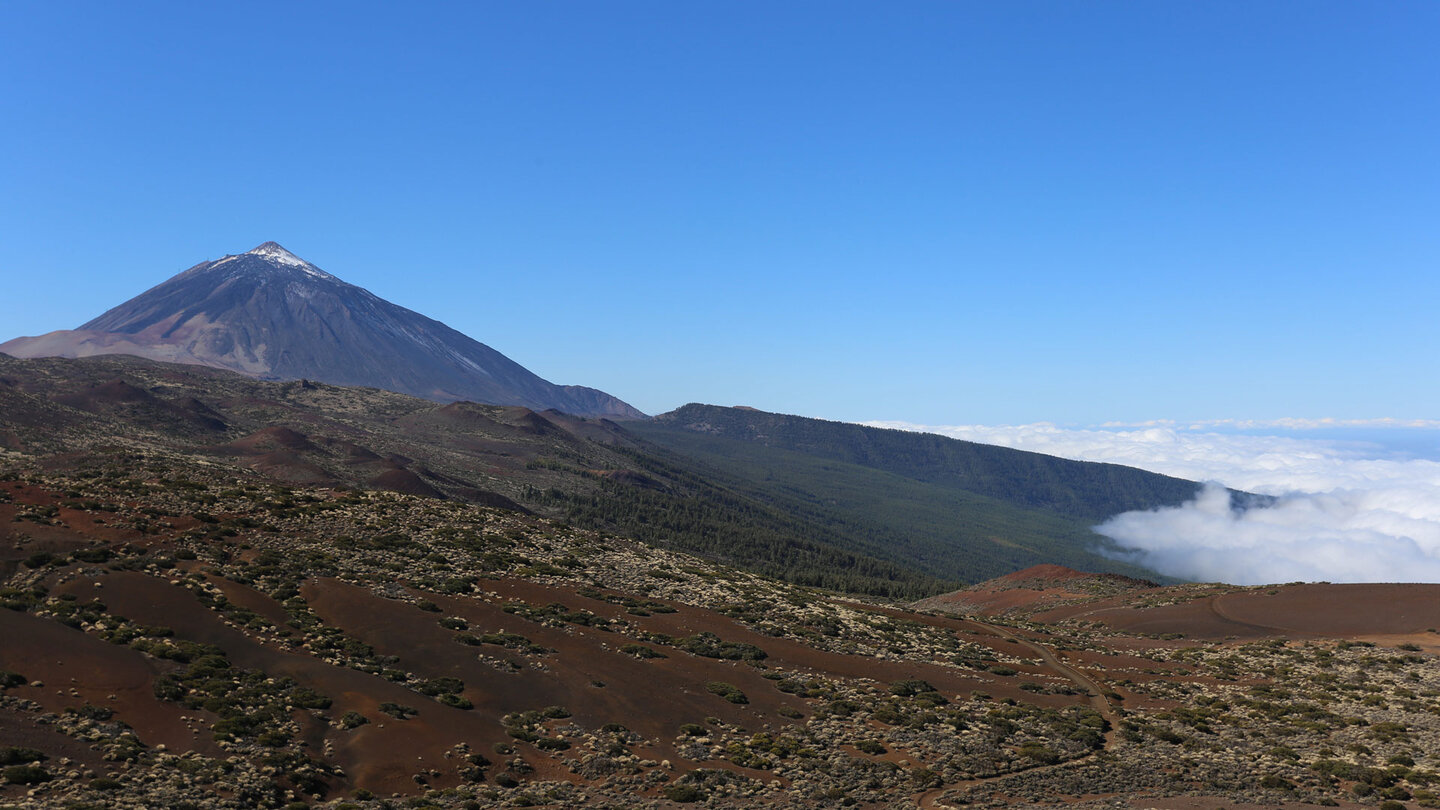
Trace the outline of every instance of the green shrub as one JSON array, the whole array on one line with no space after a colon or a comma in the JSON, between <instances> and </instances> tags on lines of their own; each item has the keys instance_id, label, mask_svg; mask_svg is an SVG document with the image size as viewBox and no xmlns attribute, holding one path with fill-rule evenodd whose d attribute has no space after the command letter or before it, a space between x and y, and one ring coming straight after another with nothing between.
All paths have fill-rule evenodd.
<instances>
[{"instance_id":1,"label":"green shrub","mask_svg":"<svg viewBox=\"0 0 1440 810\"><path fill-rule=\"evenodd\" d=\"M705 684L707 691L719 696L732 703L739 704L748 704L748 698L742 691L733 685L728 683L716 681L710 681Z\"/></svg>"},{"instance_id":2,"label":"green shrub","mask_svg":"<svg viewBox=\"0 0 1440 810\"><path fill-rule=\"evenodd\" d=\"M935 687L927 681L916 679L893 682L890 686L891 693L897 696L904 697L914 696L921 693L932 693L936 691Z\"/></svg>"},{"instance_id":3,"label":"green shrub","mask_svg":"<svg viewBox=\"0 0 1440 810\"><path fill-rule=\"evenodd\" d=\"M698 801L705 797L703 792L694 785L677 783L669 785L663 790L663 794L667 800L679 803L690 803Z\"/></svg>"},{"instance_id":4,"label":"green shrub","mask_svg":"<svg viewBox=\"0 0 1440 810\"><path fill-rule=\"evenodd\" d=\"M25 558L24 565L29 568L34 569L43 567L54 561L55 557L51 552L37 552Z\"/></svg>"},{"instance_id":5,"label":"green shrub","mask_svg":"<svg viewBox=\"0 0 1440 810\"><path fill-rule=\"evenodd\" d=\"M1260 779L1260 785L1266 789L1284 790L1288 791L1294 789L1294 784L1283 777L1273 774L1268 774Z\"/></svg>"},{"instance_id":6,"label":"green shrub","mask_svg":"<svg viewBox=\"0 0 1440 810\"><path fill-rule=\"evenodd\" d=\"M105 562L111 559L115 555L109 548L89 548L75 550L72 554L73 558L78 561L87 563L96 564Z\"/></svg>"},{"instance_id":7,"label":"green shrub","mask_svg":"<svg viewBox=\"0 0 1440 810\"><path fill-rule=\"evenodd\" d=\"M1180 744L1186 741L1186 736L1165 728L1152 729L1153 736L1159 740L1173 744Z\"/></svg>"},{"instance_id":8,"label":"green shrub","mask_svg":"<svg viewBox=\"0 0 1440 810\"><path fill-rule=\"evenodd\" d=\"M621 647L620 651L625 654L634 656L643 659L648 659L665 658L666 656L650 647L640 644L627 644Z\"/></svg>"},{"instance_id":9,"label":"green shrub","mask_svg":"<svg viewBox=\"0 0 1440 810\"><path fill-rule=\"evenodd\" d=\"M445 693L437 697L438 702L455 708L467 710L472 709L474 705L472 701L460 695L451 693Z\"/></svg>"},{"instance_id":10,"label":"green shrub","mask_svg":"<svg viewBox=\"0 0 1440 810\"><path fill-rule=\"evenodd\" d=\"M418 710L412 707L391 702L384 702L379 705L380 710L398 719L407 719L418 714Z\"/></svg>"},{"instance_id":11,"label":"green shrub","mask_svg":"<svg viewBox=\"0 0 1440 810\"><path fill-rule=\"evenodd\" d=\"M1045 765L1054 764L1060 760L1060 756L1040 742L1028 741L1020 746L1016 752L1021 756L1026 757Z\"/></svg>"},{"instance_id":12,"label":"green shrub","mask_svg":"<svg viewBox=\"0 0 1440 810\"><path fill-rule=\"evenodd\" d=\"M1 773L7 783L21 785L29 785L42 783L50 781L53 777L48 771L41 767L26 765L17 765L5 768Z\"/></svg>"},{"instance_id":13,"label":"green shrub","mask_svg":"<svg viewBox=\"0 0 1440 810\"><path fill-rule=\"evenodd\" d=\"M48 759L47 755L38 750L26 747L8 747L0 749L0 766L21 765L27 764Z\"/></svg>"},{"instance_id":14,"label":"green shrub","mask_svg":"<svg viewBox=\"0 0 1440 810\"><path fill-rule=\"evenodd\" d=\"M464 690L464 682L458 678L448 677L442 677L430 680L420 681L414 688L421 693L432 697L443 694L458 694Z\"/></svg>"},{"instance_id":15,"label":"green shrub","mask_svg":"<svg viewBox=\"0 0 1440 810\"><path fill-rule=\"evenodd\" d=\"M78 708L71 707L66 709L66 713L72 714L89 719L99 721L109 720L114 714L113 710L106 707L96 706L88 703Z\"/></svg>"},{"instance_id":16,"label":"green shrub","mask_svg":"<svg viewBox=\"0 0 1440 810\"><path fill-rule=\"evenodd\" d=\"M724 641L712 632L702 632L676 642L676 647L696 655L726 660L742 660L757 661L765 659L767 655L762 649L750 644L739 642Z\"/></svg>"},{"instance_id":17,"label":"green shrub","mask_svg":"<svg viewBox=\"0 0 1440 810\"><path fill-rule=\"evenodd\" d=\"M909 775L914 786L920 789L926 789L938 787L943 783L943 779L940 774L924 766L915 766L910 769Z\"/></svg>"}]
</instances>

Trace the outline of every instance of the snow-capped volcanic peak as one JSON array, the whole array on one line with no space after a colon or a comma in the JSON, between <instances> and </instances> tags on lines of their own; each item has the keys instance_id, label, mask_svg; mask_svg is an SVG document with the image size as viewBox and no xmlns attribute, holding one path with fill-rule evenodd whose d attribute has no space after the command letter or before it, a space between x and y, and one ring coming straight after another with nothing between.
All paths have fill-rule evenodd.
<instances>
[{"instance_id":1,"label":"snow-capped volcanic peak","mask_svg":"<svg viewBox=\"0 0 1440 810\"><path fill-rule=\"evenodd\" d=\"M0 352L17 357L59 356L74 357L123 353L168 362L195 363L274 380L309 379L336 384L375 387L443 401L461 400L527 407L537 411L553 408L572 414L641 418L645 415L610 395L589 388L553 385L491 348L432 319L378 297L325 272L269 240L244 253L201 262L72 330L0 343ZM0 406L0 428L4 427L4 412Z\"/></svg>"},{"instance_id":2,"label":"snow-capped volcanic peak","mask_svg":"<svg viewBox=\"0 0 1440 810\"><path fill-rule=\"evenodd\" d=\"M323 272L313 265L290 252L276 242L268 241L249 251L244 255L251 255L258 256L278 264L296 268L318 277L329 277L329 274Z\"/></svg>"}]
</instances>

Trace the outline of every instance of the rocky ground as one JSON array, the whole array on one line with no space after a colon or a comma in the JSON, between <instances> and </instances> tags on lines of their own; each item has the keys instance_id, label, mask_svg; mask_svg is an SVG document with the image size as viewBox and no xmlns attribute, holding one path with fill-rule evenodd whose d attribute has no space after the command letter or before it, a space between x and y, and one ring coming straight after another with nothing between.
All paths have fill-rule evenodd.
<instances>
[{"instance_id":1,"label":"rocky ground","mask_svg":"<svg viewBox=\"0 0 1440 810\"><path fill-rule=\"evenodd\" d=\"M1321 585L1241 589L1063 578L1063 598L1003 599L988 613L959 615L887 605L784 584L687 556L505 510L402 493L280 486L254 471L126 447L46 461L12 458L0 486L0 757L0 807L498 807L502 806L931 807L1042 805L1208 807L1295 805L1440 806L1440 635L1440 591L1409 591L1405 621L1378 606L1367 620ZM1047 594L1056 572L1038 572L989 589Z\"/></svg>"}]
</instances>

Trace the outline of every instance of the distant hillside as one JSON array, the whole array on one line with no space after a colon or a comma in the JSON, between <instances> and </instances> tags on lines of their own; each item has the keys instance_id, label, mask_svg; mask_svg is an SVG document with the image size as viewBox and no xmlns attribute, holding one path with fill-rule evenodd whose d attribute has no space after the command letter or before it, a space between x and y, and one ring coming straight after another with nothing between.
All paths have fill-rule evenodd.
<instances>
[{"instance_id":1,"label":"distant hillside","mask_svg":"<svg viewBox=\"0 0 1440 810\"><path fill-rule=\"evenodd\" d=\"M1114 543L1094 533L1090 527L1116 512L1180 503L1193 496L1198 484L1116 465L1087 463L933 436L761 412L750 409L691 405L649 421L627 424L626 431L707 472L709 479L783 514L803 516L808 525L824 529L830 544L952 581L977 582L1039 564L1052 563L1087 570L1153 578L1155 573L1102 553Z\"/></svg>"},{"instance_id":2,"label":"distant hillside","mask_svg":"<svg viewBox=\"0 0 1440 810\"><path fill-rule=\"evenodd\" d=\"M215 369L121 357L21 360L0 356L0 451L75 466L100 448L121 446L173 453L287 485L389 490L524 511L694 554L804 585L904 599L923 597L1041 563L1145 577L1153 573L1105 557L1088 521L1029 505L1025 497L1005 499L883 469L716 435L674 429L665 421L614 422L510 406L432 402L372 388L346 388L305 381L265 382ZM1020 478L1027 464L1049 465L1061 460L989 447L1001 453ZM1065 463L1077 477L1108 466ZM928 437L862 428L922 442Z\"/></svg>"},{"instance_id":3,"label":"distant hillside","mask_svg":"<svg viewBox=\"0 0 1440 810\"><path fill-rule=\"evenodd\" d=\"M998 499L1021 507L1034 508L1096 524L1120 512L1181 504L1195 495L1197 483L1119 465L1076 461L1014 449L968 442L931 434L886 429L738 408L691 404L654 418L656 427L737 440L881 470L928 483ZM678 439L663 440L658 431L644 431L663 443L678 444Z\"/></svg>"},{"instance_id":4,"label":"distant hillside","mask_svg":"<svg viewBox=\"0 0 1440 810\"><path fill-rule=\"evenodd\" d=\"M872 556L852 538L805 511L763 501L695 462L644 442L615 422L523 408L459 402L445 405L373 388L347 388L306 381L266 382L211 368L156 362L125 356L21 360L0 355L0 458L51 459L67 467L85 466L91 457L118 446L187 457L242 478L255 477L286 485L386 490L533 512L636 538L804 584L860 593L913 598L952 589L957 582L909 559Z\"/></svg>"},{"instance_id":5,"label":"distant hillside","mask_svg":"<svg viewBox=\"0 0 1440 810\"><path fill-rule=\"evenodd\" d=\"M639 418L644 414L613 396L589 387L553 385L490 347L440 323L345 282L269 241L250 251L199 264L74 329L0 343L0 352L23 358L126 354L157 360L223 368L262 379L311 379L341 385L374 387L441 401L467 400L542 410L552 408L573 414Z\"/></svg>"}]
</instances>

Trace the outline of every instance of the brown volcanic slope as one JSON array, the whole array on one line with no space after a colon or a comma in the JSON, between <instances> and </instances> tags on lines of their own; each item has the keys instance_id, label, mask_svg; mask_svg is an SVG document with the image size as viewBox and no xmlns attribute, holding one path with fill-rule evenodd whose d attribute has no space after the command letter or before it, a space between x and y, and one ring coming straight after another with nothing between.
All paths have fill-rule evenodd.
<instances>
[{"instance_id":1,"label":"brown volcanic slope","mask_svg":"<svg viewBox=\"0 0 1440 810\"><path fill-rule=\"evenodd\" d=\"M628 461L606 448L633 443L608 420L584 419L551 411L541 415L525 408L460 402L445 405L373 389L346 389L308 381L258 382L223 371L115 356L80 359L17 360L0 355L0 450L70 458L75 454L122 446L160 449L256 472L274 480L296 484L382 489L514 508L528 488L585 486L584 479L535 466L542 459L581 459L588 468L625 469Z\"/></svg>"},{"instance_id":2,"label":"brown volcanic slope","mask_svg":"<svg viewBox=\"0 0 1440 810\"><path fill-rule=\"evenodd\" d=\"M665 807L700 801L714 807L882 807L1031 806L1059 799L1083 807L1154 806L1173 796L1203 807L1347 800L1372 781L1423 799L1440 760L1440 669L1435 658L1437 586L1164 587L1043 565L967 591L975 595L1032 594L1024 623L948 617L849 601L510 511L391 493L274 486L216 463L128 446L35 466L10 464L0 488L0 708L0 757L33 761L52 780L27 786L28 769L0 788L0 804L243 807L350 801L397 794L440 806ZM238 452L313 453L320 434L280 428L252 431L225 444ZM988 611L1012 616L1015 605L994 601ZM544 425L513 413L504 417L546 432ZM148 408L154 404L125 392L118 399Z\"/></svg>"},{"instance_id":3,"label":"brown volcanic slope","mask_svg":"<svg viewBox=\"0 0 1440 810\"><path fill-rule=\"evenodd\" d=\"M1156 583L1110 573L1084 573L1060 565L1044 564L1029 568L953 592L919 600L912 606L917 609L962 614L1003 615L1011 614L1027 616L1062 605L1076 603L1089 603L1103 596L1159 587Z\"/></svg>"},{"instance_id":4,"label":"brown volcanic slope","mask_svg":"<svg viewBox=\"0 0 1440 810\"><path fill-rule=\"evenodd\" d=\"M1111 574L1090 574L1055 565L1040 565L963 589L914 602L914 609L954 614L1021 618L1042 623L1093 624L1124 632L1215 640L1271 638L1330 638L1375 639L1395 643L1411 642L1440 649L1440 637L1429 630L1440 627L1440 584L1357 584L1305 583L1245 588L1220 585L1180 585L1166 587L1147 581Z\"/></svg>"},{"instance_id":5,"label":"brown volcanic slope","mask_svg":"<svg viewBox=\"0 0 1440 810\"><path fill-rule=\"evenodd\" d=\"M221 370L116 356L22 360L0 355L0 456L9 451L56 468L73 468L122 448L136 452L159 452L244 475L295 485L389 490L534 512L632 536L649 535L656 544L694 548L764 571L797 571L817 582L843 581L883 593L940 590L918 565L881 560L840 546L853 538L712 481L710 471L695 461L666 455L610 420L464 402L443 404L376 389L343 388L311 381L265 382Z\"/></svg>"},{"instance_id":6,"label":"brown volcanic slope","mask_svg":"<svg viewBox=\"0 0 1440 810\"><path fill-rule=\"evenodd\" d=\"M1440 638L1429 630L1440 627L1440 584L1340 584L1318 583L1246 588L1176 586L1137 596L1122 596L1035 612L1034 618L1041 621L1093 621L1119 630L1210 639L1245 638L1349 638L1385 640L1394 643L1412 642L1440 650Z\"/></svg>"},{"instance_id":7,"label":"brown volcanic slope","mask_svg":"<svg viewBox=\"0 0 1440 810\"><path fill-rule=\"evenodd\" d=\"M980 615L959 617L843 598L461 497L466 487L498 493L568 465L599 479L626 475L625 435L611 425L512 408L428 403L381 391L349 391L312 383L262 383L217 371L119 359L0 361L0 806L9 807L589 807L987 807L1198 808L1437 802L1440 766L1440 585L1169 586L1040 565L928 604ZM447 499L356 487L378 476L423 483Z\"/></svg>"},{"instance_id":8,"label":"brown volcanic slope","mask_svg":"<svg viewBox=\"0 0 1440 810\"><path fill-rule=\"evenodd\" d=\"M1072 693L1033 694L982 666L1005 661L1041 682L1064 683L1015 643L974 622L906 619L606 538L560 534L546 524L501 511L381 494L233 490L223 479L206 485L201 467L139 486L116 466L96 477L65 478L63 494L50 483L0 483L0 561L7 575L0 670L24 674L4 692L5 706L20 712L0 729L0 741L47 746L52 760L81 753L33 731L49 718L83 740L99 740L93 769L110 770L125 792L177 752L252 807L293 793L410 792L435 787L537 783L586 803L661 795L672 780L702 794L787 803L796 781L773 774L803 744L842 752L860 797L911 792L908 772L885 765L887 754L853 749L875 733L858 709L879 700L899 717L944 707L978 690L1032 707L1014 716L1028 735L1082 727L1084 699ZM92 781L81 775L47 784L36 806L86 797ZM176 785L156 801L209 801L218 789L203 780ZM1023 767L1021 760L987 754L972 765L985 771ZM932 743L919 738L891 744L911 756L926 757ZM283 763L277 782L250 779L264 762ZM777 598L786 606L765 608L763 621L744 612ZM1061 739L1055 745L1079 757L1089 749ZM213 769L222 757L240 764L223 776ZM0 787L0 800L24 801L24 793ZM962 667L942 658L960 653L976 663Z\"/></svg>"},{"instance_id":9,"label":"brown volcanic slope","mask_svg":"<svg viewBox=\"0 0 1440 810\"><path fill-rule=\"evenodd\" d=\"M377 387L440 401L468 400L588 415L640 418L643 414L615 397L590 387L553 385L498 352L442 324L344 282L292 254L272 241L245 253L202 262L75 329L0 342L0 351L18 357L81 357L116 354L227 369L263 379L316 379L340 385Z\"/></svg>"}]
</instances>

